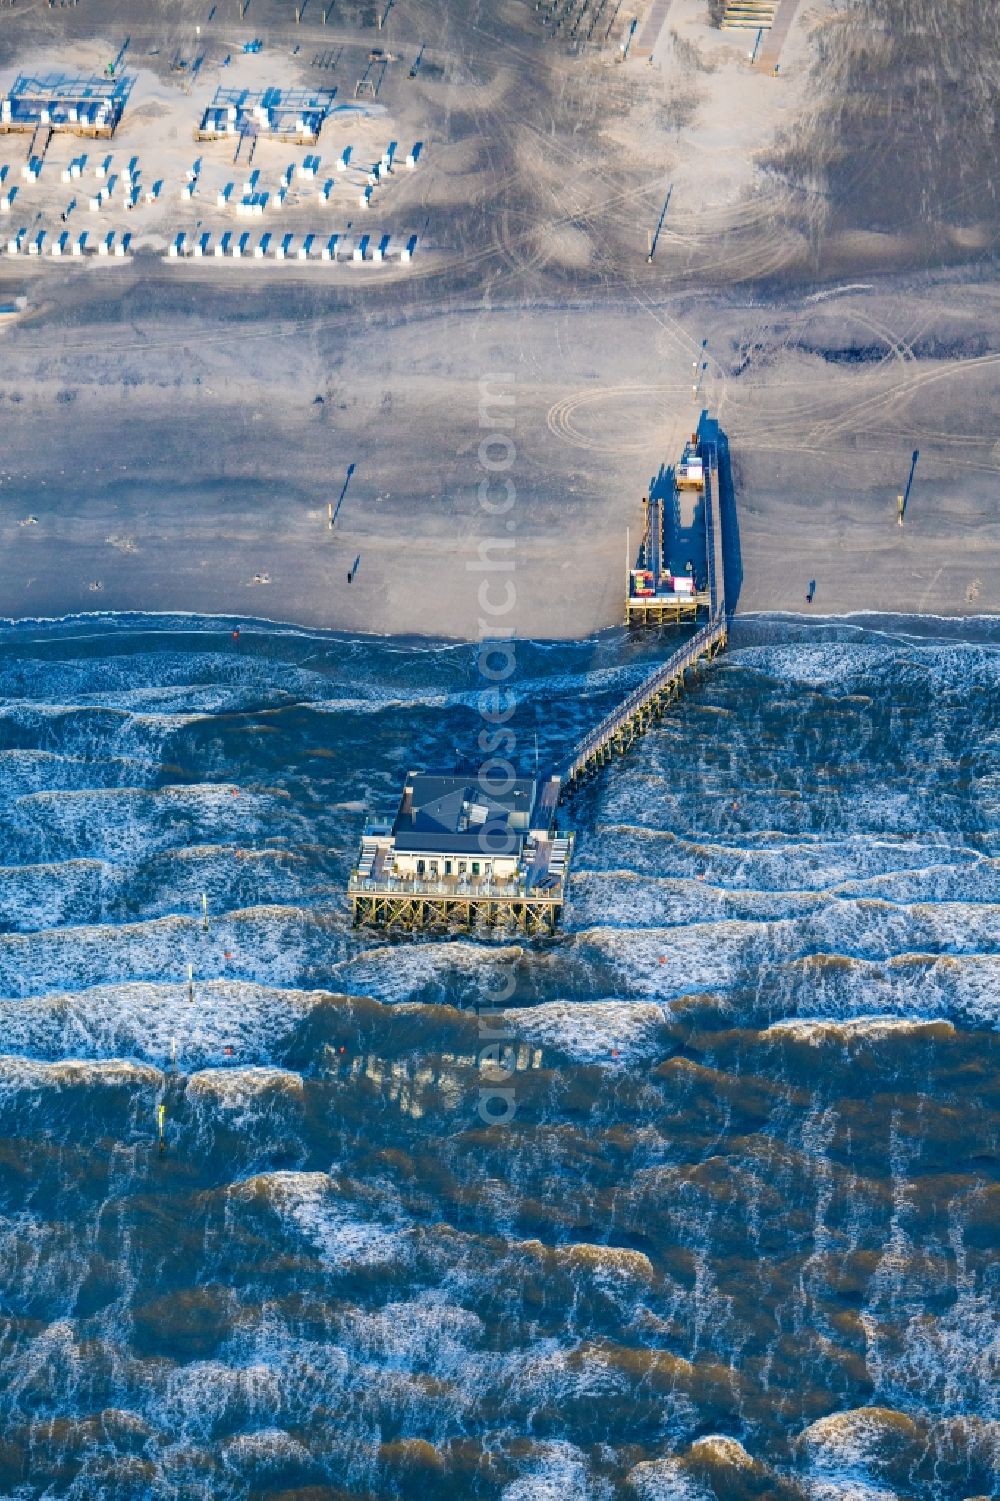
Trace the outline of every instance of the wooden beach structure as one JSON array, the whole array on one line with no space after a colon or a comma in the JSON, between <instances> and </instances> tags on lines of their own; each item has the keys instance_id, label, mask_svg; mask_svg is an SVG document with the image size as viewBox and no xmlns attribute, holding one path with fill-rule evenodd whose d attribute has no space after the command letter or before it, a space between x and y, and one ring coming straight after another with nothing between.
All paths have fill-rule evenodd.
<instances>
[{"instance_id":1,"label":"wooden beach structure","mask_svg":"<svg viewBox=\"0 0 1000 1501\"><path fill-rule=\"evenodd\" d=\"M220 87L202 113L194 132L195 140L201 142L251 135L294 144L311 145L316 143L334 100L336 90L294 90L271 87L258 90Z\"/></svg>"},{"instance_id":2,"label":"wooden beach structure","mask_svg":"<svg viewBox=\"0 0 1000 1501\"><path fill-rule=\"evenodd\" d=\"M662 473L643 500L644 520L642 541L633 566L628 546L625 615L626 625L660 625L690 623L714 613L710 577L716 526L718 464L717 445L698 431L691 436L678 463Z\"/></svg>"},{"instance_id":3,"label":"wooden beach structure","mask_svg":"<svg viewBox=\"0 0 1000 1501\"><path fill-rule=\"evenodd\" d=\"M430 928L511 930L533 935L553 933L561 914L574 836L554 830L560 786L557 778L520 778L493 792L484 776L411 772L406 776L402 799L394 817L369 821L364 831L359 860L347 887L355 923L409 932Z\"/></svg>"},{"instance_id":4,"label":"wooden beach structure","mask_svg":"<svg viewBox=\"0 0 1000 1501\"><path fill-rule=\"evenodd\" d=\"M52 132L65 132L97 139L111 139L125 107L133 80L125 76L72 76L58 73L36 76L18 75L7 94L0 96L0 133L44 133L46 145Z\"/></svg>"},{"instance_id":5,"label":"wooden beach structure","mask_svg":"<svg viewBox=\"0 0 1000 1501\"><path fill-rule=\"evenodd\" d=\"M703 610L708 619L574 747L563 767L543 779L518 778L497 791L481 775L408 773L396 814L367 823L348 889L355 924L411 933L426 929L461 929L543 936L554 934L565 904L575 835L559 827L558 808L566 792L628 749L681 695L689 678L725 648L728 636L719 494L719 445L711 436L717 429L704 418L675 469L668 472L663 494L690 494L695 499L704 547L703 574L690 599L689 621ZM674 622L674 614L630 615L631 581L635 570L630 570L626 620L644 625ZM648 509L644 549L649 547Z\"/></svg>"}]
</instances>

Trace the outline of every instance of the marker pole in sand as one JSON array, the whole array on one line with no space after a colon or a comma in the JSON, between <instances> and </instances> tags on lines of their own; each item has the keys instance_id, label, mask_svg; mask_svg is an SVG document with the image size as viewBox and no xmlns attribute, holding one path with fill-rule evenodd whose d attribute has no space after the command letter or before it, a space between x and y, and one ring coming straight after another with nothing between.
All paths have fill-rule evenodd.
<instances>
[{"instance_id":1,"label":"marker pole in sand","mask_svg":"<svg viewBox=\"0 0 1000 1501\"><path fill-rule=\"evenodd\" d=\"M202 923L203 931L208 931L209 924L208 911L208 903L207 894L202 892Z\"/></svg>"},{"instance_id":2,"label":"marker pole in sand","mask_svg":"<svg viewBox=\"0 0 1000 1501\"><path fill-rule=\"evenodd\" d=\"M157 1107L158 1144L161 1154L165 1149L165 1120L166 1108L165 1104L160 1103Z\"/></svg>"},{"instance_id":3,"label":"marker pole in sand","mask_svg":"<svg viewBox=\"0 0 1000 1501\"><path fill-rule=\"evenodd\" d=\"M906 510L908 506L910 494L919 457L919 450L913 450L911 457L911 465L904 492L898 498L898 525L903 525Z\"/></svg>"},{"instance_id":4,"label":"marker pole in sand","mask_svg":"<svg viewBox=\"0 0 1000 1501\"><path fill-rule=\"evenodd\" d=\"M331 531L334 527L333 510L333 505L330 501L327 508L328 516L328 526Z\"/></svg>"},{"instance_id":5,"label":"marker pole in sand","mask_svg":"<svg viewBox=\"0 0 1000 1501\"><path fill-rule=\"evenodd\" d=\"M655 231L647 231L647 241L648 247L647 262L652 263L658 241L670 203L673 190L673 183L668 189Z\"/></svg>"},{"instance_id":6,"label":"marker pole in sand","mask_svg":"<svg viewBox=\"0 0 1000 1501\"><path fill-rule=\"evenodd\" d=\"M193 1003L194 999L193 972L193 966L189 963L187 967L188 993L188 999L189 1003Z\"/></svg>"}]
</instances>

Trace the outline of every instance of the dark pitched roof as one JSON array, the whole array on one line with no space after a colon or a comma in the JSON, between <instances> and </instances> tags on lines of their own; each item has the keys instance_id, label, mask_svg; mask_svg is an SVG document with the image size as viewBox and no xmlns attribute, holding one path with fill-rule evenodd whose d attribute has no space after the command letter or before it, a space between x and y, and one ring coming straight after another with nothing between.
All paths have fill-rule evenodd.
<instances>
[{"instance_id":1,"label":"dark pitched roof","mask_svg":"<svg viewBox=\"0 0 1000 1501\"><path fill-rule=\"evenodd\" d=\"M527 829L535 802L537 788L534 779L519 778L503 794L486 792L479 782L463 775L412 773L407 778L407 789L394 822L393 831L397 848L407 850L439 848L457 852L502 853L501 849L490 850L489 845L502 845L502 836L513 816L522 827L510 830L519 846Z\"/></svg>"}]
</instances>

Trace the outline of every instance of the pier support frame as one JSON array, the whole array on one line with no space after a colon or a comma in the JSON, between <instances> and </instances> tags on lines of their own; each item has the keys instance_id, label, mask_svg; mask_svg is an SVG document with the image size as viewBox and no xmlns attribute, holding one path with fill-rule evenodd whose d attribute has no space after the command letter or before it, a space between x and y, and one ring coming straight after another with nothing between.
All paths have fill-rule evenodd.
<instances>
[{"instance_id":1,"label":"pier support frame","mask_svg":"<svg viewBox=\"0 0 1000 1501\"><path fill-rule=\"evenodd\" d=\"M549 936L554 933L561 915L562 903L522 897L491 897L433 896L396 892L369 892L352 894L353 919L355 926L373 926L384 930L411 933L427 930L445 930L508 929L530 936Z\"/></svg>"}]
</instances>

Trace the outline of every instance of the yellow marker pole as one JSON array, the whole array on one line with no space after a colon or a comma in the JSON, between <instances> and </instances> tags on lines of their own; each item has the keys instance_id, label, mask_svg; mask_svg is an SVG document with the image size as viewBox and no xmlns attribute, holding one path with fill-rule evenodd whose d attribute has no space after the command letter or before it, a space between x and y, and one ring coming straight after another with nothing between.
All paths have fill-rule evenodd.
<instances>
[{"instance_id":1,"label":"yellow marker pole","mask_svg":"<svg viewBox=\"0 0 1000 1501\"><path fill-rule=\"evenodd\" d=\"M166 1107L164 1103L160 1103L157 1107L157 1117L159 1148L161 1153L165 1150L165 1123Z\"/></svg>"}]
</instances>

